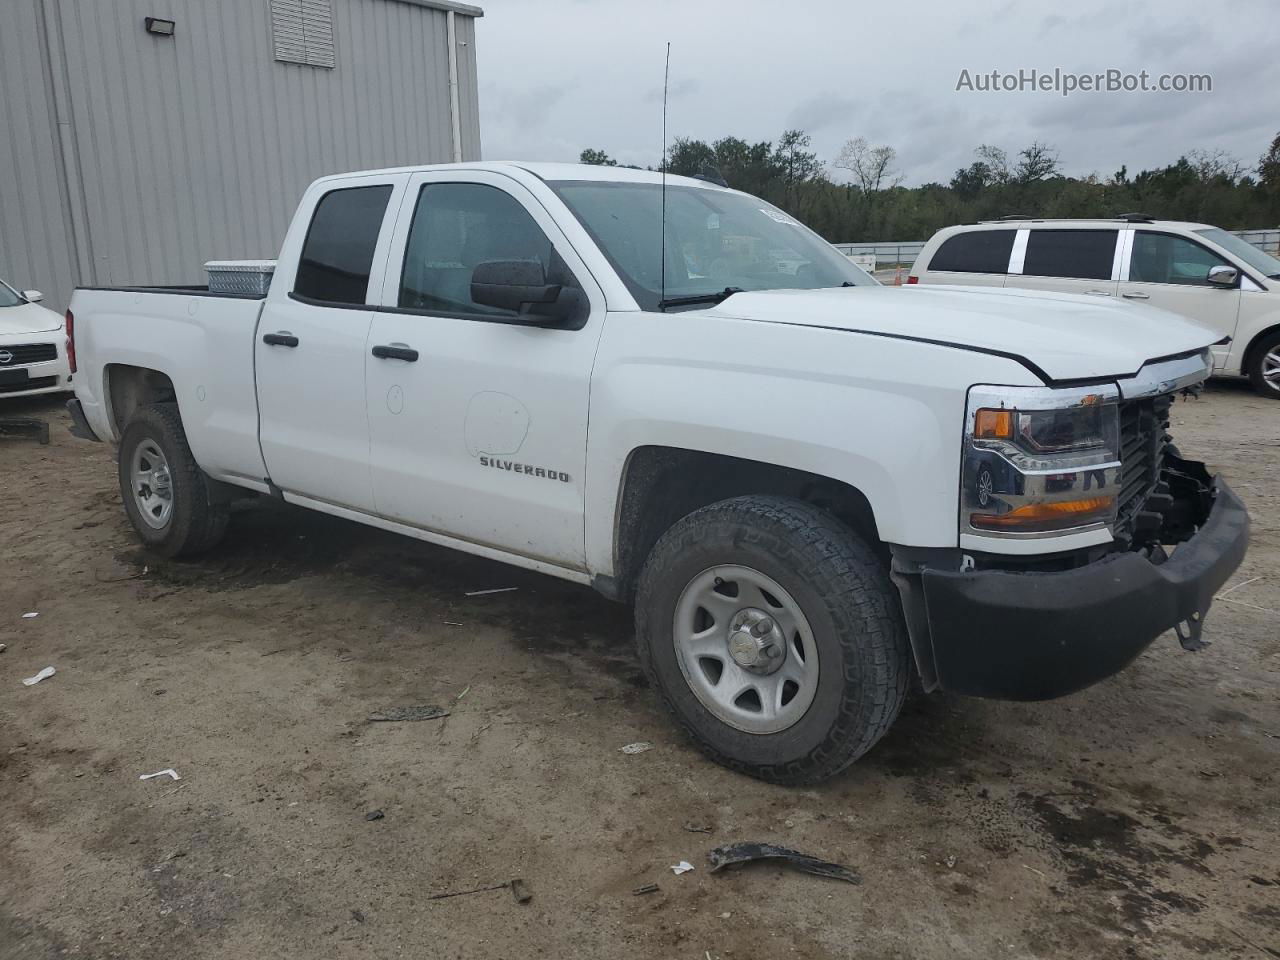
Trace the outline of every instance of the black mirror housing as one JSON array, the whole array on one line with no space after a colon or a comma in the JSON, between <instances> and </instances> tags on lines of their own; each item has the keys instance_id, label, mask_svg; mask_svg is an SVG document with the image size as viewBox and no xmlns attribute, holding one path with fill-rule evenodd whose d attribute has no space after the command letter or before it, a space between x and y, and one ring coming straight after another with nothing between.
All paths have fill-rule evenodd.
<instances>
[{"instance_id":1,"label":"black mirror housing","mask_svg":"<svg viewBox=\"0 0 1280 960\"><path fill-rule=\"evenodd\" d=\"M561 284L547 284L542 262L535 260L484 261L474 268L471 280L471 300L477 304L526 313L531 305L554 304L560 296Z\"/></svg>"}]
</instances>

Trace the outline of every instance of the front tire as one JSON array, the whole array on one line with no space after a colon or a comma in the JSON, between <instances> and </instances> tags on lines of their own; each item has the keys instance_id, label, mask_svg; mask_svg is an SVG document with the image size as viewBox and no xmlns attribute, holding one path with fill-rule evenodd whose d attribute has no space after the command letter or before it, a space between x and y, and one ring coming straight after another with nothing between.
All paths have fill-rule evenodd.
<instances>
[{"instance_id":1,"label":"front tire","mask_svg":"<svg viewBox=\"0 0 1280 960\"><path fill-rule=\"evenodd\" d=\"M754 777L782 784L813 784L839 773L870 749L893 724L905 698L911 670L909 646L896 593L883 563L868 545L837 518L807 503L782 497L746 496L712 504L680 520L663 535L646 561L637 590L636 617L640 660L665 707L704 752L717 762Z\"/></svg>"},{"instance_id":2,"label":"front tire","mask_svg":"<svg viewBox=\"0 0 1280 960\"><path fill-rule=\"evenodd\" d=\"M157 403L138 408L125 428L120 441L118 472L121 494L127 515L144 544L153 551L167 557L191 556L206 551L216 545L225 533L229 517L229 505L212 497L211 482L193 459L175 403Z\"/></svg>"},{"instance_id":3,"label":"front tire","mask_svg":"<svg viewBox=\"0 0 1280 960\"><path fill-rule=\"evenodd\" d=\"M1252 352L1246 372L1254 389L1258 394L1273 399L1280 399L1280 330L1266 337L1256 345Z\"/></svg>"}]
</instances>

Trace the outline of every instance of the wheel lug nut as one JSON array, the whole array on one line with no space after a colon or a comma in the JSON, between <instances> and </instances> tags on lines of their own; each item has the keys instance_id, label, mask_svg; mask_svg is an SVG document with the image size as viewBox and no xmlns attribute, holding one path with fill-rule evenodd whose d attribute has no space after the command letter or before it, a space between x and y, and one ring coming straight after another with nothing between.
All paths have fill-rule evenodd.
<instances>
[{"instance_id":1,"label":"wheel lug nut","mask_svg":"<svg viewBox=\"0 0 1280 960\"><path fill-rule=\"evenodd\" d=\"M752 635L758 638L764 636L773 630L774 624L770 618L766 617L758 621L751 628Z\"/></svg>"}]
</instances>

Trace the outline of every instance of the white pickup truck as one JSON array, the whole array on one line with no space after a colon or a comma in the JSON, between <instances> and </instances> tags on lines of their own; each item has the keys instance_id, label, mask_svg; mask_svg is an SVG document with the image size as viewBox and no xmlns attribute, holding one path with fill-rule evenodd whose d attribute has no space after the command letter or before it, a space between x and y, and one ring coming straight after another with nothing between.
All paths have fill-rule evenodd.
<instances>
[{"instance_id":1,"label":"white pickup truck","mask_svg":"<svg viewBox=\"0 0 1280 960\"><path fill-rule=\"evenodd\" d=\"M1226 484L1178 452L1166 431L1171 402L1207 377L1213 332L1166 313L1069 295L953 288L883 288L788 214L754 197L696 179L578 165L479 163L356 173L317 180L303 197L264 297L217 295L206 287L78 289L67 320L78 368L71 410L78 435L117 443L123 505L143 542L166 556L210 549L227 527L229 499L252 492L582 583L635 607L639 658L675 720L718 762L784 784L814 782L842 771L893 724L914 674L926 690L1038 700L1066 694L1117 672L1169 628L1194 650L1212 597L1245 556L1248 514Z\"/></svg>"}]
</instances>

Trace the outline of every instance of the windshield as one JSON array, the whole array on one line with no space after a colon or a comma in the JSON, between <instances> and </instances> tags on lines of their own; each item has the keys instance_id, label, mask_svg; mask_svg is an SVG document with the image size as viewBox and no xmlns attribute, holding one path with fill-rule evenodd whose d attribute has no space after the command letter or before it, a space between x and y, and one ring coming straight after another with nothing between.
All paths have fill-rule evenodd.
<instances>
[{"instance_id":1,"label":"windshield","mask_svg":"<svg viewBox=\"0 0 1280 960\"><path fill-rule=\"evenodd\" d=\"M1272 279L1280 279L1280 260L1270 255L1242 238L1218 228L1210 228L1194 231L1199 235L1215 243L1255 270Z\"/></svg>"},{"instance_id":2,"label":"windshield","mask_svg":"<svg viewBox=\"0 0 1280 960\"><path fill-rule=\"evenodd\" d=\"M813 232L782 211L754 197L715 189L668 185L666 192L666 302L692 297L711 297L732 288L744 291L780 289L811 289L849 285L875 285L875 281ZM561 181L550 184L604 252L643 310L658 310L662 292L660 229L662 213L661 184L590 181Z\"/></svg>"},{"instance_id":3,"label":"windshield","mask_svg":"<svg viewBox=\"0 0 1280 960\"><path fill-rule=\"evenodd\" d=\"M0 307L10 307L19 305L27 302L1 279L0 281Z\"/></svg>"}]
</instances>

